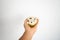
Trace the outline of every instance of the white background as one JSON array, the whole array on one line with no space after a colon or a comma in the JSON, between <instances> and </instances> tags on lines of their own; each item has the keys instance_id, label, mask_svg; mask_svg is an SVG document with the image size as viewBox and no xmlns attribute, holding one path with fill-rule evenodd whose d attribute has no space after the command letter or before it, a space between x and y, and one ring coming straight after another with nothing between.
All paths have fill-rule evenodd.
<instances>
[{"instance_id":1,"label":"white background","mask_svg":"<svg viewBox=\"0 0 60 40\"><path fill-rule=\"evenodd\" d=\"M39 18L39 22L36 33L34 35L32 39L33 40L60 40L60 0L2 0L0 1L1 5L0 7L1 9L1 13L0 17L1 15L0 20L1 18L0 22L1 20L0 24L1 22L0 27L0 40L17 40L22 36L24 32L24 28L23 24L26 17L27 18L29 16L35 16Z\"/></svg>"}]
</instances>

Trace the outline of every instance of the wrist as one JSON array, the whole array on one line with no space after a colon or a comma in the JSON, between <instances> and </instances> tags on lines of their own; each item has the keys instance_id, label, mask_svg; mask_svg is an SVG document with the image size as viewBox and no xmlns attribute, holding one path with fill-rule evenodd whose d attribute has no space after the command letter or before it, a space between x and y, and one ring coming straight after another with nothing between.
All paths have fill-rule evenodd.
<instances>
[{"instance_id":1,"label":"wrist","mask_svg":"<svg viewBox=\"0 0 60 40\"><path fill-rule=\"evenodd\" d=\"M33 36L34 33L31 31L25 31L25 33L31 36Z\"/></svg>"}]
</instances>

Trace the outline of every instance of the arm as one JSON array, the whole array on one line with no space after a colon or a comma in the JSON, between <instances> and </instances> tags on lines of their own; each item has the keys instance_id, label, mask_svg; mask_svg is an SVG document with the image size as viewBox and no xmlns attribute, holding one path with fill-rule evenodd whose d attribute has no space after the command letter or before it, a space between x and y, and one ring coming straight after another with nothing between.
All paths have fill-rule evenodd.
<instances>
[{"instance_id":1,"label":"arm","mask_svg":"<svg viewBox=\"0 0 60 40\"><path fill-rule=\"evenodd\" d=\"M22 37L18 39L21 40L31 40L33 35L35 32L37 27L38 21L38 19L36 24L32 29L27 23L27 19L26 21L25 19L24 24L25 31Z\"/></svg>"},{"instance_id":2,"label":"arm","mask_svg":"<svg viewBox=\"0 0 60 40\"><path fill-rule=\"evenodd\" d=\"M19 40L31 40L33 35L33 34L26 31L25 31L23 35Z\"/></svg>"}]
</instances>

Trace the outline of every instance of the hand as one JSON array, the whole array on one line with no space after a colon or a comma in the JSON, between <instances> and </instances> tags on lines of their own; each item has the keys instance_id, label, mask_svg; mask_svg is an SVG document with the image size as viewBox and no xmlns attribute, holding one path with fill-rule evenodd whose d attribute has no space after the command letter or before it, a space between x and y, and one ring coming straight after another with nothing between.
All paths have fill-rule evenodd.
<instances>
[{"instance_id":1,"label":"hand","mask_svg":"<svg viewBox=\"0 0 60 40\"><path fill-rule=\"evenodd\" d=\"M25 31L21 38L18 39L21 40L31 40L33 35L35 32L37 28L38 20L37 18L37 22L35 26L31 28L27 23L28 22L27 19L24 21L24 25Z\"/></svg>"},{"instance_id":2,"label":"hand","mask_svg":"<svg viewBox=\"0 0 60 40\"><path fill-rule=\"evenodd\" d=\"M39 21L37 18L37 22L35 26L31 28L27 23L28 22L27 18L24 22L24 24L25 32L32 33L30 34L34 34L37 28L37 25Z\"/></svg>"}]
</instances>

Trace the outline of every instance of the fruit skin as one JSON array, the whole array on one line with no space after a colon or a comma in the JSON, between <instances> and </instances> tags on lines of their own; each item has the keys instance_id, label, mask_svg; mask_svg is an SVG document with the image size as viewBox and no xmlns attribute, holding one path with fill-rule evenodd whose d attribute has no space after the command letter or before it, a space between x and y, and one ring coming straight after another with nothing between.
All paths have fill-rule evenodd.
<instances>
[{"instance_id":1,"label":"fruit skin","mask_svg":"<svg viewBox=\"0 0 60 40\"><path fill-rule=\"evenodd\" d=\"M33 25L27 24L31 27L31 28L35 26L37 24Z\"/></svg>"},{"instance_id":2,"label":"fruit skin","mask_svg":"<svg viewBox=\"0 0 60 40\"><path fill-rule=\"evenodd\" d=\"M29 17L27 18L28 22L27 22L30 27L34 27L35 26L37 22L37 18L35 17ZM32 22L32 23L31 24L31 22Z\"/></svg>"}]
</instances>

